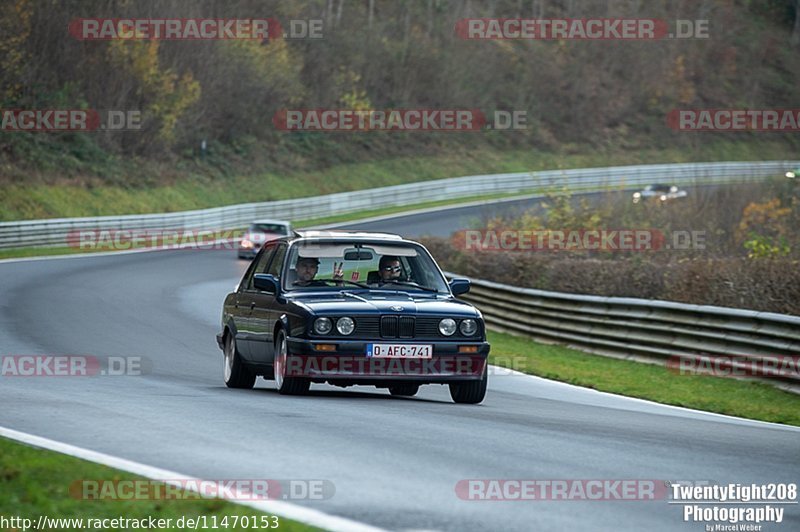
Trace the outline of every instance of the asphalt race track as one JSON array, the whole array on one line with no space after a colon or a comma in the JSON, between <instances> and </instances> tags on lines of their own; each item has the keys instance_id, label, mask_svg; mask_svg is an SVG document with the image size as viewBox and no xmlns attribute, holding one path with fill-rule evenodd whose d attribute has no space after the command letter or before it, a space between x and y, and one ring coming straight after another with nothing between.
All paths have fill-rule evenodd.
<instances>
[{"instance_id":1,"label":"asphalt race track","mask_svg":"<svg viewBox=\"0 0 800 532\"><path fill-rule=\"evenodd\" d=\"M531 530L536 528L591 530L705 530L703 523L683 523L681 506L665 501L471 501L459 499L454 488L461 479L636 479L712 481L719 484L797 482L800 477L800 429L700 413L613 396L527 376L502 374L490 376L490 389L483 405L453 405L445 386L424 386L417 398L393 398L386 391L363 387L343 389L314 384L306 397L279 396L271 382L260 380L255 391L228 390L222 382L222 355L215 341L222 298L236 283L247 264L226 251L165 251L45 260L0 262L0 355L60 354L143 357L147 374L138 376L52 377L0 377L1 426L205 479L325 479L335 485L335 496L323 501L298 500L294 503L392 530ZM463 227L463 220L481 216L489 206L400 220L373 222L363 228L402 232L409 236ZM800 530L800 508L784 504L784 521L763 530Z\"/></svg>"}]
</instances>

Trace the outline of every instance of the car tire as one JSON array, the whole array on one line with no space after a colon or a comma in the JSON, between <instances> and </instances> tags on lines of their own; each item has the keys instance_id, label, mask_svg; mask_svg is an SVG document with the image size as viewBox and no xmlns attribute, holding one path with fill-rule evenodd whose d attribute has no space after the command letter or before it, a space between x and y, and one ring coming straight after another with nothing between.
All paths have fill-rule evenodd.
<instances>
[{"instance_id":1,"label":"car tire","mask_svg":"<svg viewBox=\"0 0 800 532\"><path fill-rule=\"evenodd\" d=\"M389 387L389 391L392 396L413 396L417 394L419 390L420 385L401 385L399 386L395 386Z\"/></svg>"},{"instance_id":2,"label":"car tire","mask_svg":"<svg viewBox=\"0 0 800 532\"><path fill-rule=\"evenodd\" d=\"M278 333L275 344L275 357L273 365L274 379L279 393L283 395L301 395L305 394L309 391L310 385L309 379L296 377L286 377L286 361L288 356L288 352L285 332L281 329Z\"/></svg>"},{"instance_id":3,"label":"car tire","mask_svg":"<svg viewBox=\"0 0 800 532\"><path fill-rule=\"evenodd\" d=\"M484 367L484 371L481 379L477 381L471 381L449 384L450 395L453 401L460 404L478 404L484 400L486 393L488 381L488 361Z\"/></svg>"},{"instance_id":4,"label":"car tire","mask_svg":"<svg viewBox=\"0 0 800 532\"><path fill-rule=\"evenodd\" d=\"M249 389L253 388L257 376L245 366L240 357L233 334L229 332L225 338L224 361L223 375L226 386L230 388L245 389Z\"/></svg>"}]
</instances>

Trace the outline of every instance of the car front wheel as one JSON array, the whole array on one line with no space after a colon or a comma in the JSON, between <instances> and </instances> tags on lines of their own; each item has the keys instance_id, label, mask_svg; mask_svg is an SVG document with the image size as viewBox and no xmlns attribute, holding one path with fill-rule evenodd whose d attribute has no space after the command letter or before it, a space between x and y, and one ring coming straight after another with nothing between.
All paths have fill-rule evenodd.
<instances>
[{"instance_id":1,"label":"car front wheel","mask_svg":"<svg viewBox=\"0 0 800 532\"><path fill-rule=\"evenodd\" d=\"M481 379L477 381L471 381L449 384L450 396L455 403L468 404L476 404L482 402L485 397L487 388L488 368L488 361L485 365L483 374Z\"/></svg>"},{"instance_id":2,"label":"car front wheel","mask_svg":"<svg viewBox=\"0 0 800 532\"><path fill-rule=\"evenodd\" d=\"M224 354L224 381L227 387L231 388L248 389L253 388L257 376L249 370L242 362L232 333L228 333L226 336Z\"/></svg>"},{"instance_id":3,"label":"car front wheel","mask_svg":"<svg viewBox=\"0 0 800 532\"><path fill-rule=\"evenodd\" d=\"M310 380L303 378L286 376L288 352L285 333L281 330L278 334L275 347L275 356L273 365L275 382L279 393L283 395L302 395L308 392L310 385Z\"/></svg>"}]
</instances>

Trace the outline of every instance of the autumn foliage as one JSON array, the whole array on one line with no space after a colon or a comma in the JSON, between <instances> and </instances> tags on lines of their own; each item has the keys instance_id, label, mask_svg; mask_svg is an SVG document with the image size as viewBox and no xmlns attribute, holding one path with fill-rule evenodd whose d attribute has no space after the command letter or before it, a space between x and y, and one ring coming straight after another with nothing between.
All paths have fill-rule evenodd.
<instances>
[{"instance_id":1,"label":"autumn foliage","mask_svg":"<svg viewBox=\"0 0 800 532\"><path fill-rule=\"evenodd\" d=\"M77 108L141 110L144 128L139 132L97 134L87 140L107 153L134 157L195 157L203 139L211 146L235 146L255 140L272 156L291 160L291 154L302 154L323 166L333 159L358 160L436 152L462 146L488 145L500 148L536 147L543 150L581 146L623 149L693 145L723 138L673 132L664 124L667 113L676 108L777 107L795 101L800 57L792 43L796 14L793 0L746 2L731 0L663 0L658 2L533 0L494 0L490 2L354 0L260 1L106 0L102 1L6 0L0 8L0 104L4 108ZM270 124L275 112L288 107L368 109L395 108L458 108L526 111L528 129L512 133L383 135L283 133ZM456 36L456 22L469 17L600 18L656 18L674 26L675 19L709 20L710 39L640 41L471 41ZM188 18L273 18L287 28L292 20L322 20L322 39L99 41L76 40L67 30L72 20L91 17ZM25 142L56 151L70 148L70 135L48 135L35 139L0 133L0 157L13 164L38 165ZM97 157L88 149L79 158Z\"/></svg>"}]
</instances>

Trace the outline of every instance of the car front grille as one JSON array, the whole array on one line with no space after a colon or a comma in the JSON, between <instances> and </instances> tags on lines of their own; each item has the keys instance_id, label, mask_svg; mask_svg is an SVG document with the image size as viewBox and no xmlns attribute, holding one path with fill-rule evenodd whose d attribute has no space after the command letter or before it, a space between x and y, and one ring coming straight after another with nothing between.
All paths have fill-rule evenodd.
<instances>
[{"instance_id":1,"label":"car front grille","mask_svg":"<svg viewBox=\"0 0 800 532\"><path fill-rule=\"evenodd\" d=\"M438 325L442 318L421 318L416 321L415 333L421 337L442 337L441 333L439 332Z\"/></svg>"},{"instance_id":2,"label":"car front grille","mask_svg":"<svg viewBox=\"0 0 800 532\"><path fill-rule=\"evenodd\" d=\"M380 334L380 325L378 317L354 317L355 325L355 329L352 335L353 337L362 338L377 338Z\"/></svg>"},{"instance_id":3,"label":"car front grille","mask_svg":"<svg viewBox=\"0 0 800 532\"><path fill-rule=\"evenodd\" d=\"M381 319L380 333L381 337L386 338L397 338L399 329L398 320L397 316L382 316Z\"/></svg>"},{"instance_id":4,"label":"car front grille","mask_svg":"<svg viewBox=\"0 0 800 532\"><path fill-rule=\"evenodd\" d=\"M415 317L407 317L401 316L399 319L399 336L402 338L415 338Z\"/></svg>"},{"instance_id":5,"label":"car front grille","mask_svg":"<svg viewBox=\"0 0 800 532\"><path fill-rule=\"evenodd\" d=\"M381 318L380 333L381 337L386 338L415 338L415 318L407 316L384 316Z\"/></svg>"}]
</instances>

